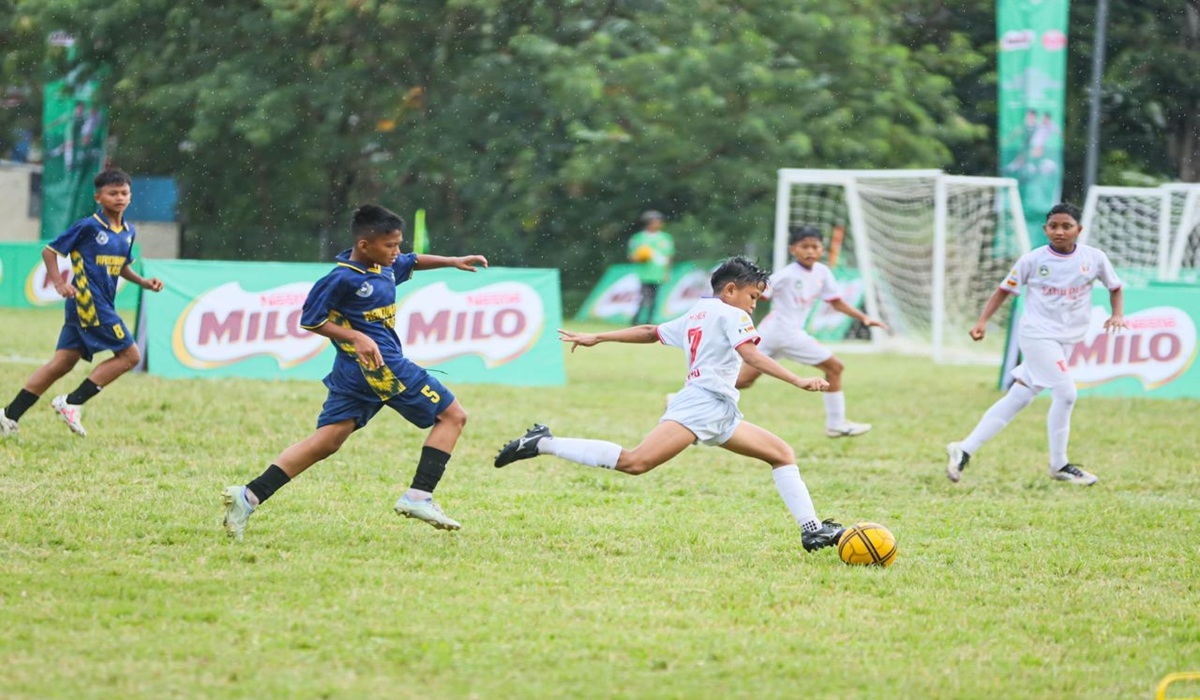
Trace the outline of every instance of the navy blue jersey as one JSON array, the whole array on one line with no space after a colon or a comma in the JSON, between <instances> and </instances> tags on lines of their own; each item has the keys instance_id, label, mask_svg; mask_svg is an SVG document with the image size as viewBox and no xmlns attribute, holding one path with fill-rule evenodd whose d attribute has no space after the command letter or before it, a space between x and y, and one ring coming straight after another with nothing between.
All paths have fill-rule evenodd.
<instances>
[{"instance_id":1,"label":"navy blue jersey","mask_svg":"<svg viewBox=\"0 0 1200 700\"><path fill-rule=\"evenodd\" d=\"M136 233L129 223L116 230L102 213L98 212L90 217L75 222L70 228L47 245L53 252L70 259L72 266L72 284L76 290L76 298L66 300L66 321L83 327L110 326L121 321L115 310L115 299L120 272L124 266L132 262L131 252Z\"/></svg>"},{"instance_id":2,"label":"navy blue jersey","mask_svg":"<svg viewBox=\"0 0 1200 700\"><path fill-rule=\"evenodd\" d=\"M313 286L304 302L300 325L310 331L330 322L364 333L378 345L384 364L373 371L361 364L351 343L332 341L337 352L332 371L324 382L331 390L385 401L405 390L404 377L410 373L412 364L404 357L399 337L395 331L396 311L396 285L410 279L415 267L417 256L413 254L400 255L391 267L374 266L368 267L350 260L350 249L336 256L337 266Z\"/></svg>"}]
</instances>

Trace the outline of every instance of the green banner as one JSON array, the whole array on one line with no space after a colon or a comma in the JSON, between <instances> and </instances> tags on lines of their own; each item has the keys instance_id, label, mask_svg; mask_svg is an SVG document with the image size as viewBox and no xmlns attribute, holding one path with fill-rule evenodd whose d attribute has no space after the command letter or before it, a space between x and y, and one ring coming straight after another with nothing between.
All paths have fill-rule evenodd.
<instances>
[{"instance_id":1,"label":"green banner","mask_svg":"<svg viewBox=\"0 0 1200 700\"><path fill-rule=\"evenodd\" d=\"M91 214L95 210L93 178L102 169L108 129L108 109L100 100L99 89L102 72L84 64L75 64L64 79L47 83L44 88L42 202L41 237L48 241L62 233L75 221Z\"/></svg>"},{"instance_id":2,"label":"green banner","mask_svg":"<svg viewBox=\"0 0 1200 700\"><path fill-rule=\"evenodd\" d=\"M1110 335L1103 330L1103 323L1110 315L1108 290L1098 285L1093 288L1091 322L1085 338L1073 346L1066 360L1081 394L1172 399L1200 397L1200 368L1195 365L1197 354L1197 327L1200 323L1200 287L1185 285L1153 285L1145 287L1125 287L1125 318L1130 328ZM1003 387L1008 386L1012 368L1018 360L1014 351L1002 369ZM1020 304L1013 309L1013 318L1019 317Z\"/></svg>"},{"instance_id":3,"label":"green banner","mask_svg":"<svg viewBox=\"0 0 1200 700\"><path fill-rule=\"evenodd\" d=\"M61 305L63 300L48 281L41 253L45 246L40 243L0 243L0 307L15 308L25 308ZM117 309L136 309L140 288L121 279L119 283L116 303ZM73 276L69 260L61 255L58 259L58 269L63 278L69 282ZM138 252L135 245L133 269L138 272L141 268L141 261L137 259Z\"/></svg>"},{"instance_id":4,"label":"green banner","mask_svg":"<svg viewBox=\"0 0 1200 700\"><path fill-rule=\"evenodd\" d=\"M335 354L327 339L299 328L303 300L317 279L330 272L331 264L308 264L147 260L144 274L164 280L163 292L144 295L139 335L150 374L176 378L196 376L317 379L327 375ZM439 370L450 387L456 382L522 385L563 385L565 381L562 345L555 334L562 317L558 270L492 268L472 274L456 270L421 271L398 288L396 328L406 356L424 367Z\"/></svg>"},{"instance_id":5,"label":"green banner","mask_svg":"<svg viewBox=\"0 0 1200 700\"><path fill-rule=\"evenodd\" d=\"M600 320L613 323L630 324L640 302L642 284L637 274L638 264L622 263L608 267L575 316L575 320ZM673 264L669 281L660 285L651 323L661 323L683 314L699 297L712 294L709 282L712 264L703 262L685 261Z\"/></svg>"},{"instance_id":6,"label":"green banner","mask_svg":"<svg viewBox=\"0 0 1200 700\"><path fill-rule=\"evenodd\" d=\"M998 139L1001 175L1017 178L1032 246L1037 247L1045 243L1042 226L1047 211L1061 199L1068 6L1068 0L997 0L998 75Z\"/></svg>"}]
</instances>

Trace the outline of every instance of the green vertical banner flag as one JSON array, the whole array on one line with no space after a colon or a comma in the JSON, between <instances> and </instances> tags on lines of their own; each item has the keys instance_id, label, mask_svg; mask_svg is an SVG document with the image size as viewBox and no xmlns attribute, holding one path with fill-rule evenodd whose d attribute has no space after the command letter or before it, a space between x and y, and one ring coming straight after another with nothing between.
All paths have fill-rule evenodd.
<instances>
[{"instance_id":1,"label":"green vertical banner flag","mask_svg":"<svg viewBox=\"0 0 1200 700\"><path fill-rule=\"evenodd\" d=\"M425 209L420 209L416 211L414 218L413 237L413 252L419 255L427 253L428 245L428 240L425 219Z\"/></svg>"},{"instance_id":2,"label":"green vertical banner flag","mask_svg":"<svg viewBox=\"0 0 1200 700\"><path fill-rule=\"evenodd\" d=\"M108 129L108 108L101 101L100 86L104 71L89 64L73 61L73 51L68 50L68 71L65 77L47 83L44 89L42 203L41 238L48 240L58 236L75 221L92 213L95 209L93 179L103 166Z\"/></svg>"},{"instance_id":3,"label":"green vertical banner flag","mask_svg":"<svg viewBox=\"0 0 1200 700\"><path fill-rule=\"evenodd\" d=\"M1068 0L997 0L998 73L998 137L1001 175L1017 178L1032 245L1036 247L1045 243L1041 225L1049 208L1060 201L1063 163L1063 132L1068 10Z\"/></svg>"}]
</instances>

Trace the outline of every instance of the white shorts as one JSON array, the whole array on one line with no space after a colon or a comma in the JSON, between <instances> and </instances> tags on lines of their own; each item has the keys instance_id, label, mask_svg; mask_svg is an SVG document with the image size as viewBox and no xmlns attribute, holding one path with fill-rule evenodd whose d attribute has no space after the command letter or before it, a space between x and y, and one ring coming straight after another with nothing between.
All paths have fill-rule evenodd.
<instances>
[{"instance_id":1,"label":"white shorts","mask_svg":"<svg viewBox=\"0 0 1200 700\"><path fill-rule=\"evenodd\" d=\"M1013 377L1030 388L1039 393L1043 390L1060 384L1073 382L1067 364L1067 354L1071 346L1052 339L1029 338L1020 338L1019 347L1022 354L1022 362L1012 370Z\"/></svg>"},{"instance_id":2,"label":"white shorts","mask_svg":"<svg viewBox=\"0 0 1200 700\"><path fill-rule=\"evenodd\" d=\"M686 386L670 399L666 410L659 422L673 421L682 425L695 434L699 443L712 446L718 446L728 441L742 421L743 415L733 400L694 386Z\"/></svg>"},{"instance_id":3,"label":"white shorts","mask_svg":"<svg viewBox=\"0 0 1200 700\"><path fill-rule=\"evenodd\" d=\"M797 334L781 335L762 333L762 340L759 345L759 350L768 356L777 359L781 357L803 364L813 366L818 365L832 357L834 353L814 338L806 334Z\"/></svg>"}]
</instances>

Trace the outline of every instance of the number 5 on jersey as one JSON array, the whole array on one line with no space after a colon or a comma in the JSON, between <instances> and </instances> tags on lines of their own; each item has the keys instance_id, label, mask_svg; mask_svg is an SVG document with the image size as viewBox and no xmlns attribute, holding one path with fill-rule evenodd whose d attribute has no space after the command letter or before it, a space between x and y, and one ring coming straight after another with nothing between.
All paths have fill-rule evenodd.
<instances>
[{"instance_id":1,"label":"number 5 on jersey","mask_svg":"<svg viewBox=\"0 0 1200 700\"><path fill-rule=\"evenodd\" d=\"M435 391L431 389L429 385L425 385L421 390L421 394L429 398L431 403L437 404L440 400L440 395Z\"/></svg>"}]
</instances>

